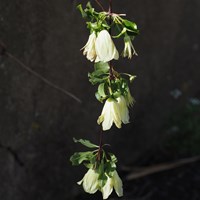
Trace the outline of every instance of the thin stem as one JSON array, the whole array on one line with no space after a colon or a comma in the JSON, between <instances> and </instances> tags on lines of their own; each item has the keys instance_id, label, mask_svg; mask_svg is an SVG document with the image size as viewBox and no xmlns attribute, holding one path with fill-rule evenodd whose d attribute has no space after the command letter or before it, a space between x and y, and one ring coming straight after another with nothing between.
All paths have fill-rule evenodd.
<instances>
[{"instance_id":1,"label":"thin stem","mask_svg":"<svg viewBox=\"0 0 200 200\"><path fill-rule=\"evenodd\" d=\"M111 15L112 11L112 0L109 0L109 12Z\"/></svg>"},{"instance_id":2,"label":"thin stem","mask_svg":"<svg viewBox=\"0 0 200 200\"><path fill-rule=\"evenodd\" d=\"M103 6L99 1L100 0L95 0L95 1L102 10L102 11L106 11L105 10Z\"/></svg>"},{"instance_id":3,"label":"thin stem","mask_svg":"<svg viewBox=\"0 0 200 200\"><path fill-rule=\"evenodd\" d=\"M112 11L112 0L109 0L109 11L108 9L109 17L109 25L111 26L112 20L112 15L111 17ZM110 68L109 71L109 76L110 80L114 80L115 78L113 72L113 68L111 60L109 63ZM111 36L112 32L111 27L110 26L109 32Z\"/></svg>"},{"instance_id":4,"label":"thin stem","mask_svg":"<svg viewBox=\"0 0 200 200\"><path fill-rule=\"evenodd\" d=\"M14 56L11 54L7 52L6 55L10 58L14 60L16 62L22 67L26 70L28 71L36 77L38 78L47 84L55 89L56 89L69 96L78 102L81 103L81 100L78 98L73 94L54 84L39 74L30 68L28 67L18 59Z\"/></svg>"},{"instance_id":5,"label":"thin stem","mask_svg":"<svg viewBox=\"0 0 200 200\"><path fill-rule=\"evenodd\" d=\"M101 129L99 143L99 147L97 155L97 161L99 161L99 163L101 159L101 155L103 143L103 132Z\"/></svg>"}]
</instances>

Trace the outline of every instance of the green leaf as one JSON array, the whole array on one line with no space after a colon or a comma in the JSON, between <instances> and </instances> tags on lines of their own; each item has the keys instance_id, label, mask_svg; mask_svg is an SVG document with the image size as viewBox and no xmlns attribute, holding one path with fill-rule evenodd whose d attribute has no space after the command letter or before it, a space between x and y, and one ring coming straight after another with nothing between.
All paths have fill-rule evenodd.
<instances>
[{"instance_id":1,"label":"green leaf","mask_svg":"<svg viewBox=\"0 0 200 200\"><path fill-rule=\"evenodd\" d=\"M94 155L95 156L93 152L89 151L87 152L75 152L70 158L71 163L72 161L72 165L79 165L83 162L85 161L89 161L93 159Z\"/></svg>"},{"instance_id":2,"label":"green leaf","mask_svg":"<svg viewBox=\"0 0 200 200\"><path fill-rule=\"evenodd\" d=\"M134 30L138 30L137 27L137 25L135 23L125 19L124 18L123 23L125 26L126 27L129 29Z\"/></svg>"},{"instance_id":3,"label":"green leaf","mask_svg":"<svg viewBox=\"0 0 200 200\"><path fill-rule=\"evenodd\" d=\"M127 28L127 32L128 30L130 35L131 33L129 32L133 32L135 34L139 34L139 31L136 24L135 23L125 19L123 21L123 25Z\"/></svg>"},{"instance_id":4,"label":"green leaf","mask_svg":"<svg viewBox=\"0 0 200 200\"><path fill-rule=\"evenodd\" d=\"M97 70L104 72L105 73L109 71L109 65L106 61L106 63L102 62L98 62L94 64L95 71L99 71Z\"/></svg>"},{"instance_id":5,"label":"green leaf","mask_svg":"<svg viewBox=\"0 0 200 200\"><path fill-rule=\"evenodd\" d=\"M112 153L108 153L110 157L112 162L115 163L117 163L117 157Z\"/></svg>"},{"instance_id":6,"label":"green leaf","mask_svg":"<svg viewBox=\"0 0 200 200\"><path fill-rule=\"evenodd\" d=\"M99 175L98 180L98 182L101 189L104 185L105 185L108 178L107 178L104 168L104 162L103 159L99 165L98 170Z\"/></svg>"},{"instance_id":7,"label":"green leaf","mask_svg":"<svg viewBox=\"0 0 200 200\"><path fill-rule=\"evenodd\" d=\"M98 62L99 63L95 63L94 67L94 71L92 73L88 73L89 81L94 85L98 83L102 83L106 81L106 79L107 81L109 77L108 73L109 71L109 67L108 63Z\"/></svg>"},{"instance_id":8,"label":"green leaf","mask_svg":"<svg viewBox=\"0 0 200 200\"><path fill-rule=\"evenodd\" d=\"M114 173L114 172L116 169L116 167L117 159L115 155L111 153L108 153L110 157L110 160L107 160L106 164L105 162L105 172L109 175L107 176L112 177Z\"/></svg>"},{"instance_id":9,"label":"green leaf","mask_svg":"<svg viewBox=\"0 0 200 200\"><path fill-rule=\"evenodd\" d=\"M105 83L101 83L98 87L98 91L99 95L103 98L106 98L107 96L105 93Z\"/></svg>"},{"instance_id":10,"label":"green leaf","mask_svg":"<svg viewBox=\"0 0 200 200\"><path fill-rule=\"evenodd\" d=\"M73 139L75 143L80 143L85 146L89 148L98 148L100 147L92 143L88 140L86 140L80 139L78 140L74 138Z\"/></svg>"},{"instance_id":11,"label":"green leaf","mask_svg":"<svg viewBox=\"0 0 200 200\"><path fill-rule=\"evenodd\" d=\"M95 95L96 99L100 102L103 103L103 100L98 92L96 92Z\"/></svg>"}]
</instances>

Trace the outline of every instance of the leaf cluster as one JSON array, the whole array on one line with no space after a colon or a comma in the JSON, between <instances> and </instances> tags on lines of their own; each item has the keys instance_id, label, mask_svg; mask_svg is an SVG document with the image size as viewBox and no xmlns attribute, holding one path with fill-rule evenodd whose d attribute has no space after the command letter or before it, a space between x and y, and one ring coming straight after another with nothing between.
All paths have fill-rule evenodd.
<instances>
[{"instance_id":1,"label":"leaf cluster","mask_svg":"<svg viewBox=\"0 0 200 200\"><path fill-rule=\"evenodd\" d=\"M135 22L128 20L123 17L119 14L112 13L106 12L97 12L92 6L90 2L89 1L86 5L86 7L84 10L81 4L78 5L77 8L80 12L83 18L87 20L86 21L88 29L90 29L91 33L93 31L98 32L104 29L109 30L111 27L116 30L114 31L118 34L113 38L118 38L122 36L126 36L127 35L133 39L135 36L139 34L139 31L137 26Z\"/></svg>"}]
</instances>

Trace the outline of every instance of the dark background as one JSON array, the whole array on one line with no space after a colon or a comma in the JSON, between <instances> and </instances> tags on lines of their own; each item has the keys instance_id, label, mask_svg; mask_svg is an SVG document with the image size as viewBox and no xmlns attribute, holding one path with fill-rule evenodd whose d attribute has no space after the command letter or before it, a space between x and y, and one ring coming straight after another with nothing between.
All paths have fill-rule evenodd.
<instances>
[{"instance_id":1,"label":"dark background","mask_svg":"<svg viewBox=\"0 0 200 200\"><path fill-rule=\"evenodd\" d=\"M87 78L87 73L92 71L93 66L82 54L79 50L86 42L88 38L88 31L80 14L76 9L76 5L87 1L65 0L20 0L16 1L0 0L0 39L6 46L7 50L28 66L52 82L77 96L83 101L81 105L71 98L49 86L25 70L17 63L5 55L1 55L0 60L0 200L53 200L76 199L89 199L89 195L79 197L83 192L82 188L77 185L76 181L80 180L85 172L84 168L71 166L68 158L76 151L82 150L80 146L73 143L72 138L85 138L97 143L100 129L96 122L103 106L97 102L94 96L95 88L90 85ZM119 160L119 172L124 178L123 166L150 165L158 162L173 161L180 158L196 155L200 152L199 119L199 106L200 90L199 86L200 40L200 0L113 0L113 10L117 13L127 13L128 18L137 22L141 33L133 42L139 56L129 61L121 59L117 64L117 70L123 72L129 72L138 76L131 88L131 91L137 102L130 111L131 123L119 130L114 128L104 136L104 141L112 145L111 149L117 156ZM125 199L151 199L151 194L145 198L139 198L146 195L154 186L155 192L159 193L158 185L163 185L163 195L152 198L156 200L162 199L170 194L172 199L200 199L199 189L200 177L191 188L196 188L195 192L183 185L191 183L188 177L196 177L199 173L195 165L189 166L195 173L187 176L178 182L169 181L168 177L175 177L181 169L183 174L189 168L182 168L177 171L159 174L164 179L155 178L154 182L144 179L126 183L125 178ZM186 137L195 132L195 136L190 144L179 145L180 138ZM171 193L166 184L167 180L175 190ZM173 143L167 139L173 135L177 135L176 140L172 137ZM91 199L102 199L97 196L92 196ZM101 2L107 7L107 0ZM176 189L178 184L182 189ZM186 188L188 196L184 194ZM90 1L96 6L95 1ZM187 112L187 117L183 114ZM131 195L126 198L126 194Z\"/></svg>"}]
</instances>

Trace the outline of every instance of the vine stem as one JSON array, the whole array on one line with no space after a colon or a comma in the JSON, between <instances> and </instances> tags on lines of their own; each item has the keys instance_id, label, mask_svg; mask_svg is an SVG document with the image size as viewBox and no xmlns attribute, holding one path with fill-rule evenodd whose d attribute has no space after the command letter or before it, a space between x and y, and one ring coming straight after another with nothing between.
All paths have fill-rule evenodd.
<instances>
[{"instance_id":1,"label":"vine stem","mask_svg":"<svg viewBox=\"0 0 200 200\"><path fill-rule=\"evenodd\" d=\"M108 9L109 17L109 24L111 27L112 20L111 16L112 12L112 0L109 0L109 11ZM112 63L110 60L109 65L110 67L109 72L109 76L110 80L113 80L114 79L113 70ZM112 31L110 26L109 32L111 36Z\"/></svg>"},{"instance_id":2,"label":"vine stem","mask_svg":"<svg viewBox=\"0 0 200 200\"><path fill-rule=\"evenodd\" d=\"M101 129L99 143L99 147L97 155L97 159L100 163L101 159L101 155L103 143L103 132Z\"/></svg>"},{"instance_id":3,"label":"vine stem","mask_svg":"<svg viewBox=\"0 0 200 200\"><path fill-rule=\"evenodd\" d=\"M101 159L101 155L103 143L103 131L101 130L100 134L99 143L99 147L97 155L97 161L100 161ZM109 0L109 7L108 11L109 15L109 25L111 25L112 21L111 22L112 18L111 20L112 6L112 0ZM110 80L113 80L114 79L113 70L112 63L110 60L109 64L110 68L109 73ZM110 36L111 34L111 27L109 30Z\"/></svg>"}]
</instances>

